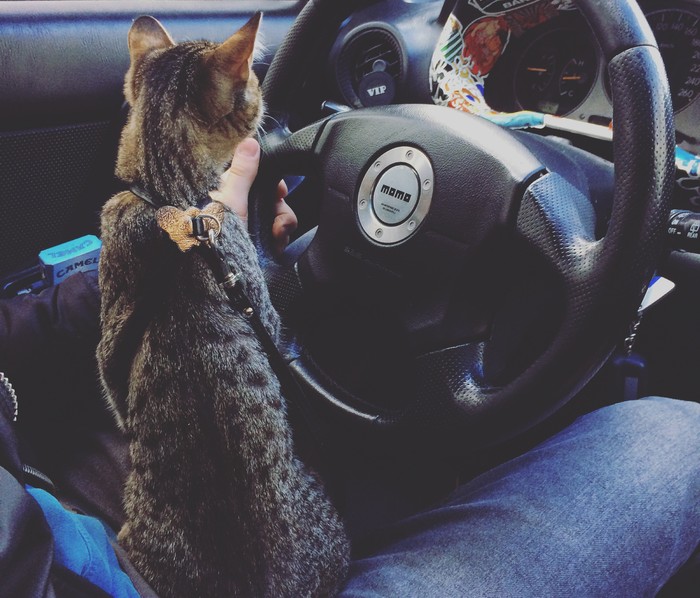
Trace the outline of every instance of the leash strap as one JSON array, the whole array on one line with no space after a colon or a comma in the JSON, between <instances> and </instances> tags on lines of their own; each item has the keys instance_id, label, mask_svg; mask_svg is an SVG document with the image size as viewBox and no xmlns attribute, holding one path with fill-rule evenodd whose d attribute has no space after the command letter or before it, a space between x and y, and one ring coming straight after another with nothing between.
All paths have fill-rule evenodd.
<instances>
[{"instance_id":1,"label":"leash strap","mask_svg":"<svg viewBox=\"0 0 700 598\"><path fill-rule=\"evenodd\" d=\"M315 413L311 408L309 400L299 382L275 342L262 322L252 302L247 295L240 281L242 275L232 270L217 242L215 231L209 228L207 241L200 244L198 248L213 271L215 278L226 294L231 306L244 316L250 324L268 357L270 365L278 379L283 393L290 405L297 409L304 421L318 452L318 458L323 459L325 443L319 432L322 428ZM193 220L194 235L205 224L197 222L200 218L196 216Z\"/></svg>"},{"instance_id":2,"label":"leash strap","mask_svg":"<svg viewBox=\"0 0 700 598\"><path fill-rule=\"evenodd\" d=\"M138 184L131 184L130 191L137 197L156 208L156 218L159 225L178 246L182 252L194 248L200 251L226 295L231 306L243 316L250 324L268 358L270 365L280 384L282 392L291 408L296 410L309 434L309 440L304 448L297 442L297 449L305 450L307 459L326 477L326 485L330 483L331 470L327 462L326 448L327 444L321 436L322 425L301 385L260 318L253 303L247 295L240 281L241 274L233 271L217 241L221 228L220 214L215 210L211 213L192 208L183 212L168 205L158 206L150 194Z\"/></svg>"},{"instance_id":3,"label":"leash strap","mask_svg":"<svg viewBox=\"0 0 700 598\"><path fill-rule=\"evenodd\" d=\"M149 193L140 185L136 183L134 183L129 187L129 191L140 199L154 207L156 210L160 207L153 199Z\"/></svg>"}]
</instances>

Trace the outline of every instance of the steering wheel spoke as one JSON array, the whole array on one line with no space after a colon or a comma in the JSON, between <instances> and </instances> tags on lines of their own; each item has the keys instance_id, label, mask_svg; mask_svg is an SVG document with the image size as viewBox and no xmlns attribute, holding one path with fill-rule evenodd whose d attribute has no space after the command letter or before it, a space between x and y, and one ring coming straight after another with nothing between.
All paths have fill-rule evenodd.
<instances>
[{"instance_id":1,"label":"steering wheel spoke","mask_svg":"<svg viewBox=\"0 0 700 598\"><path fill-rule=\"evenodd\" d=\"M566 287L579 284L594 275L596 254L600 249L600 244L595 237L596 216L590 201L575 187L556 173L547 173L530 185L524 195L517 219L517 236L541 259L546 263Z\"/></svg>"}]
</instances>

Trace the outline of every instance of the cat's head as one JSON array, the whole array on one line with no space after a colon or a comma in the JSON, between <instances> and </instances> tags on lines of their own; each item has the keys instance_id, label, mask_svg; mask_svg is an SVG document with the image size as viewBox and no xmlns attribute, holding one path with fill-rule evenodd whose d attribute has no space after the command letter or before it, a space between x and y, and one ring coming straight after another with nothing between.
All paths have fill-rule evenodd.
<instances>
[{"instance_id":1,"label":"cat's head","mask_svg":"<svg viewBox=\"0 0 700 598\"><path fill-rule=\"evenodd\" d=\"M170 35L156 19L147 16L139 17L129 30L128 43L131 62L125 80L124 93L131 110L122 135L117 164L117 176L128 183L144 188L157 202L183 207L201 202L206 193L218 185L220 175L238 143L257 129L262 113L262 100L258 81L251 68L261 14L257 13L248 23L223 43L197 42L174 43Z\"/></svg>"}]
</instances>

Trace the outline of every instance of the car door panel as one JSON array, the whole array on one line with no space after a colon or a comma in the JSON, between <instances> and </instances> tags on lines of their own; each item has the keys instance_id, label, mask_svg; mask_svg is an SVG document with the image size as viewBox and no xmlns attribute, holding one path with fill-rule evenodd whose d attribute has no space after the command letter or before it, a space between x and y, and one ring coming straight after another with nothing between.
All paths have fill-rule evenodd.
<instances>
[{"instance_id":1,"label":"car door panel","mask_svg":"<svg viewBox=\"0 0 700 598\"><path fill-rule=\"evenodd\" d=\"M298 2L270 0L259 2L225 2L109 1L0 2L0 173L0 280L34 263L40 250L84 234L97 232L99 207L119 186L113 176L119 132L124 121L123 79L129 63L127 33L134 18L142 14L150 14L161 20L176 40L197 39L223 40L232 34L258 9L265 12L262 30L265 48L258 64L259 74L263 75L271 57L298 10Z\"/></svg>"}]
</instances>

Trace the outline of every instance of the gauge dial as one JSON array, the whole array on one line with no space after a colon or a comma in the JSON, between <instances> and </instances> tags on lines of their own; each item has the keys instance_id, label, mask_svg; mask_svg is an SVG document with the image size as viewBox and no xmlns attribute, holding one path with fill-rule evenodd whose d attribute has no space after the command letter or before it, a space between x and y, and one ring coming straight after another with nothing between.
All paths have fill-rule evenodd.
<instances>
[{"instance_id":1,"label":"gauge dial","mask_svg":"<svg viewBox=\"0 0 700 598\"><path fill-rule=\"evenodd\" d=\"M676 112L681 111L697 98L700 93L700 18L696 15L687 11L678 9L663 9L648 14L647 18L656 38L667 72L672 95L673 107Z\"/></svg>"},{"instance_id":2,"label":"gauge dial","mask_svg":"<svg viewBox=\"0 0 700 598\"><path fill-rule=\"evenodd\" d=\"M550 45L545 45L538 47L528 57L527 64L523 65L524 70L522 74L522 84L527 90L526 94L531 91L534 94L540 94L546 91L549 87L554 77L557 58L555 49Z\"/></svg>"},{"instance_id":3,"label":"gauge dial","mask_svg":"<svg viewBox=\"0 0 700 598\"><path fill-rule=\"evenodd\" d=\"M514 82L515 97L522 108L558 115L566 114L574 109L586 98L592 87L597 71L597 63L596 54L588 38L582 32L571 29L558 29L547 33L534 40L526 49L516 67Z\"/></svg>"},{"instance_id":4,"label":"gauge dial","mask_svg":"<svg viewBox=\"0 0 700 598\"><path fill-rule=\"evenodd\" d=\"M587 94L591 87L592 77L595 73L595 69L591 72L590 65L585 59L573 57L564 66L559 77L559 93L560 97L579 103Z\"/></svg>"}]
</instances>

